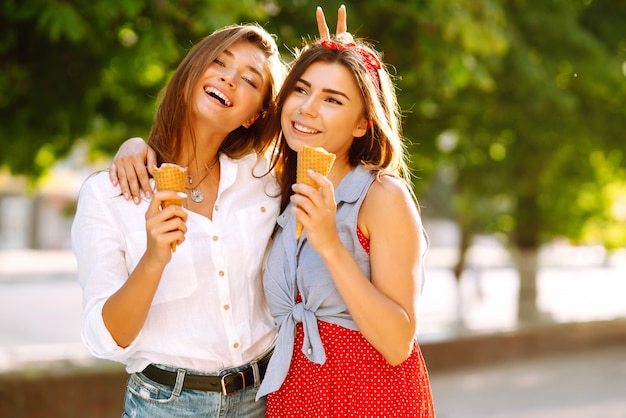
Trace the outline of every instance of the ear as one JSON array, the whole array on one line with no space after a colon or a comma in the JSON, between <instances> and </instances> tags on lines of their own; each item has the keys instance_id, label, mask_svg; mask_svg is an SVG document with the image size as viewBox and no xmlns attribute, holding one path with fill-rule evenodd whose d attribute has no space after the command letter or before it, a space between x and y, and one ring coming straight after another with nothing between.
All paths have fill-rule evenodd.
<instances>
[{"instance_id":1,"label":"ear","mask_svg":"<svg viewBox=\"0 0 626 418\"><path fill-rule=\"evenodd\" d=\"M362 137L366 134L368 130L371 122L364 118L361 118L353 132L353 137L358 138Z\"/></svg>"},{"instance_id":2,"label":"ear","mask_svg":"<svg viewBox=\"0 0 626 418\"><path fill-rule=\"evenodd\" d=\"M247 129L257 120L261 113L256 113L248 119L242 124L243 127Z\"/></svg>"}]
</instances>

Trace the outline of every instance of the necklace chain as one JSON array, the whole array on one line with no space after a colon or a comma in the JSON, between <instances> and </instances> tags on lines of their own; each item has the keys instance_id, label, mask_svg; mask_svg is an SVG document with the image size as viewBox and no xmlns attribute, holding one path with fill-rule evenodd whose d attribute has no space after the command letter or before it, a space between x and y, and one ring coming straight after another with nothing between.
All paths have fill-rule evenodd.
<instances>
[{"instance_id":1,"label":"necklace chain","mask_svg":"<svg viewBox=\"0 0 626 418\"><path fill-rule=\"evenodd\" d=\"M217 159L210 165L212 166L204 166L207 167L203 170L199 172L192 174L187 174L188 183L193 185L193 178L209 172L212 170L219 160L219 158L215 158ZM205 176L201 181L204 180Z\"/></svg>"},{"instance_id":2,"label":"necklace chain","mask_svg":"<svg viewBox=\"0 0 626 418\"><path fill-rule=\"evenodd\" d=\"M198 189L202 182L208 177L212 170L216 165L219 161L219 156L211 165L204 170L198 173L192 174L194 175L189 174L187 175L189 184L193 184L193 177L201 174L207 172L194 187L184 187L188 190L191 190L191 198L194 202L199 203L204 200L204 194Z\"/></svg>"}]
</instances>

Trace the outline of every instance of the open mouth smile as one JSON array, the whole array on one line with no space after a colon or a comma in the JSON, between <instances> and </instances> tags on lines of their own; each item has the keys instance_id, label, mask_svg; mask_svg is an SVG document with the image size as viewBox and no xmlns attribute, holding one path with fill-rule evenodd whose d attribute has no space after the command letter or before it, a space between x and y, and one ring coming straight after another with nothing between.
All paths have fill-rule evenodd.
<instances>
[{"instance_id":1,"label":"open mouth smile","mask_svg":"<svg viewBox=\"0 0 626 418\"><path fill-rule=\"evenodd\" d=\"M232 107L233 104L231 100L223 93L217 89L213 87L209 86L206 86L204 90L206 94L212 97L218 101L223 105L228 107Z\"/></svg>"},{"instance_id":2,"label":"open mouth smile","mask_svg":"<svg viewBox=\"0 0 626 418\"><path fill-rule=\"evenodd\" d=\"M295 131L307 134L315 134L320 133L320 131L307 127L296 122L292 122L292 127L293 127Z\"/></svg>"}]
</instances>

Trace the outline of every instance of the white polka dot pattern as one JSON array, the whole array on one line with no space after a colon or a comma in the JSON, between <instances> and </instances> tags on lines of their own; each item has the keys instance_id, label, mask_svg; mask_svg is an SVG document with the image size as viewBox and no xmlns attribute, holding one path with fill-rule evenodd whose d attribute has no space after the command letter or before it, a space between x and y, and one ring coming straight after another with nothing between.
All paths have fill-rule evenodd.
<instances>
[{"instance_id":1,"label":"white polka dot pattern","mask_svg":"<svg viewBox=\"0 0 626 418\"><path fill-rule=\"evenodd\" d=\"M284 383L278 391L268 395L266 416L271 418L306 417L410 417L431 418L435 415L428 374L417 341L410 357L399 366L390 366L373 346L367 342L360 332L347 329L340 326L318 321L321 338L326 352L327 360L322 366L308 360L301 351L303 336L302 324L298 324L293 356L289 372Z\"/></svg>"}]
</instances>

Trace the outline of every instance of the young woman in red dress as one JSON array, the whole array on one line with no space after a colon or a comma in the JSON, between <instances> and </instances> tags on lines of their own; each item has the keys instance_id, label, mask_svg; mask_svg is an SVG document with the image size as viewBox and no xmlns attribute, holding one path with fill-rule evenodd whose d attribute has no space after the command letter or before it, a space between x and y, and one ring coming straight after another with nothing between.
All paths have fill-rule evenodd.
<instances>
[{"instance_id":1,"label":"young woman in red dress","mask_svg":"<svg viewBox=\"0 0 626 418\"><path fill-rule=\"evenodd\" d=\"M282 193L282 208L265 268L264 288L268 305L279 331L275 350L257 397L268 393L266 417L435 417L427 370L416 340L418 328L418 303L423 279L423 260L428 244L410 182L396 96L389 74L373 49L343 33L337 40L323 39L306 46L295 60L279 94L277 105L282 111L280 120L265 133L280 138L274 157L275 170ZM328 177L310 171L319 188L296 183L297 153L304 145L323 148L337 156ZM296 220L304 225L304 233L298 240L295 235Z\"/></svg>"}]
</instances>

